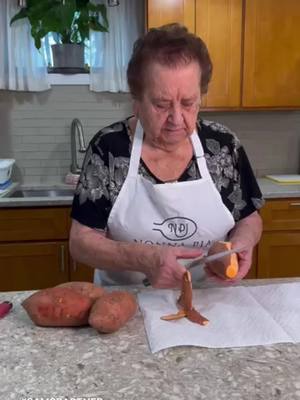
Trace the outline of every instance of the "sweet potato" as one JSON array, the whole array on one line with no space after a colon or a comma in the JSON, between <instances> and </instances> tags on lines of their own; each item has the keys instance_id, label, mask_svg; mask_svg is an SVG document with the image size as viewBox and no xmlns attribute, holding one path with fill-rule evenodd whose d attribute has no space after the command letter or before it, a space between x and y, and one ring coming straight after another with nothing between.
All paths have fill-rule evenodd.
<instances>
[{"instance_id":1,"label":"sweet potato","mask_svg":"<svg viewBox=\"0 0 300 400\"><path fill-rule=\"evenodd\" d=\"M134 316L137 310L137 303L134 295L124 291L115 291L104 295L96 300L92 307L88 321L90 325L102 333L111 333L116 331L126 324L126 322Z\"/></svg>"},{"instance_id":2,"label":"sweet potato","mask_svg":"<svg viewBox=\"0 0 300 400\"><path fill-rule=\"evenodd\" d=\"M70 288L81 294L90 298L93 302L104 294L105 292L104 288L97 286L90 282L72 281L74 282L67 282L56 286L54 287Z\"/></svg>"},{"instance_id":3,"label":"sweet potato","mask_svg":"<svg viewBox=\"0 0 300 400\"><path fill-rule=\"evenodd\" d=\"M43 289L33 294L22 302L22 305L27 312L32 321L37 325L42 326L78 326L87 325L89 313L93 302L89 297L79 293L70 288L58 287Z\"/></svg>"},{"instance_id":4,"label":"sweet potato","mask_svg":"<svg viewBox=\"0 0 300 400\"><path fill-rule=\"evenodd\" d=\"M192 322L202 325L207 325L209 321L194 308L192 304L192 281L190 272L187 270L183 276L182 284L182 288L180 296L176 304L182 308L176 313L167 315L161 317L162 320L169 321L177 320L185 317Z\"/></svg>"},{"instance_id":5,"label":"sweet potato","mask_svg":"<svg viewBox=\"0 0 300 400\"><path fill-rule=\"evenodd\" d=\"M238 263L237 254L233 253L213 262L209 263L209 269L217 275L223 278L227 278L234 279L238 272ZM213 244L208 251L208 255L210 255L228 250L231 250L232 246L232 242L226 242L218 241Z\"/></svg>"}]
</instances>

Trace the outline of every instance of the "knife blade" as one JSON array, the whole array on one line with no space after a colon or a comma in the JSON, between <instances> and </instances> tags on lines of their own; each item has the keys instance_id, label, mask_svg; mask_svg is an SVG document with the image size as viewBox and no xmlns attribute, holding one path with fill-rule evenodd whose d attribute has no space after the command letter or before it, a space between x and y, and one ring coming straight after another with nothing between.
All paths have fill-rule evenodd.
<instances>
[{"instance_id":1,"label":"knife blade","mask_svg":"<svg viewBox=\"0 0 300 400\"><path fill-rule=\"evenodd\" d=\"M188 270L195 267L196 266L203 265L203 266L209 262L211 262L217 260L226 256L234 253L238 253L246 249L244 247L236 249L232 249L217 253L212 255L206 256L202 256L195 258L184 266Z\"/></svg>"},{"instance_id":2,"label":"knife blade","mask_svg":"<svg viewBox=\"0 0 300 400\"><path fill-rule=\"evenodd\" d=\"M246 249L243 247L241 248L228 250L221 252L208 256L202 256L195 258L191 261L186 264L185 263L185 268L188 270L196 266L203 266L207 263L219 259L223 257L234 253L238 253ZM146 277L143 281L144 286L150 286L150 282Z\"/></svg>"}]
</instances>

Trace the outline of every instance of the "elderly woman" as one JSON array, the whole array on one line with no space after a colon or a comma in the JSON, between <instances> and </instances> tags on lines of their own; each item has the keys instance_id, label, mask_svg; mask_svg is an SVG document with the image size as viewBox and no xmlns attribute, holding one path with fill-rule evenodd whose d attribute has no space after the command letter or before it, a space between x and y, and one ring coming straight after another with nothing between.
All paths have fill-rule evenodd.
<instances>
[{"instance_id":1,"label":"elderly woman","mask_svg":"<svg viewBox=\"0 0 300 400\"><path fill-rule=\"evenodd\" d=\"M234 249L245 248L238 254L239 266L238 279L244 278L251 266L252 250L260 238L262 226L257 210L263 203L262 196L244 150L236 136L227 128L219 124L201 119L198 115L202 95L206 93L212 70L212 66L206 46L200 38L190 33L182 26L172 24L151 30L136 42L127 72L128 83L133 100L134 115L99 131L91 141L87 152L73 202L70 247L73 258L95 268L95 282L103 285L141 283L145 277L157 288L176 287L180 286L185 268L182 259L199 257L217 240L231 240ZM195 268L193 280L201 278L203 268Z\"/></svg>"}]
</instances>

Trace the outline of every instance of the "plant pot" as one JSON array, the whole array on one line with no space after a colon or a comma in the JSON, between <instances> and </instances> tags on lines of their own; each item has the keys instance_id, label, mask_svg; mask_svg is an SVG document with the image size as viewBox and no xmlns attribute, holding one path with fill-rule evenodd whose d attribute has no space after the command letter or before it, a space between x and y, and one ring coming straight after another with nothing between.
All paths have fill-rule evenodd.
<instances>
[{"instance_id":1,"label":"plant pot","mask_svg":"<svg viewBox=\"0 0 300 400\"><path fill-rule=\"evenodd\" d=\"M84 44L56 44L51 46L52 48L52 52L53 58L54 68L84 68Z\"/></svg>"}]
</instances>

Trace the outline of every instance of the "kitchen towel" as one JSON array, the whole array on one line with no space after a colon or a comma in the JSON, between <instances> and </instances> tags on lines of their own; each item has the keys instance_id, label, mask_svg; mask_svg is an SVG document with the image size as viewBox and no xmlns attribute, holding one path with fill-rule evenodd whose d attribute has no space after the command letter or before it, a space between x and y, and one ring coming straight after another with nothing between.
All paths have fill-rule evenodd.
<instances>
[{"instance_id":1,"label":"kitchen towel","mask_svg":"<svg viewBox=\"0 0 300 400\"><path fill-rule=\"evenodd\" d=\"M188 345L215 348L237 347L263 345L286 342L300 342L300 282L273 284L261 286L238 286L197 289L193 289L193 306L210 321L207 326L203 326L190 322L187 318L171 321L164 321L159 317L178 312L176 301L179 295L179 291L154 289L142 291L138 296L138 301L143 317L149 344L152 353L174 346Z\"/></svg>"}]
</instances>

